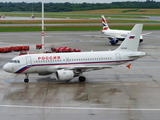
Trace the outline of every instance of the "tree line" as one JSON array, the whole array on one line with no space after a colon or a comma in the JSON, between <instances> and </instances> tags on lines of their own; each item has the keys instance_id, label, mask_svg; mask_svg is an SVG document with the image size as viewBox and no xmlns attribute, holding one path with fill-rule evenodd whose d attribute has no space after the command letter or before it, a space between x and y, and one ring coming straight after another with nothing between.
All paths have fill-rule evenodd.
<instances>
[{"instance_id":1,"label":"tree line","mask_svg":"<svg viewBox=\"0 0 160 120\"><path fill-rule=\"evenodd\" d=\"M146 0L145 2L133 1L121 2L103 3L85 3L87 2L81 3L68 3L70 2L62 3L55 3L49 2L51 3L45 3L44 6L45 12L59 12L76 11L94 10L101 9L117 9L121 8L142 9L159 9L160 7L160 2L158 2L151 0ZM22 11L31 11L33 10L37 12L41 12L42 6L41 8L42 4L41 2L35 3L17 2L19 3L7 2L0 2L0 12L5 12Z\"/></svg>"}]
</instances>

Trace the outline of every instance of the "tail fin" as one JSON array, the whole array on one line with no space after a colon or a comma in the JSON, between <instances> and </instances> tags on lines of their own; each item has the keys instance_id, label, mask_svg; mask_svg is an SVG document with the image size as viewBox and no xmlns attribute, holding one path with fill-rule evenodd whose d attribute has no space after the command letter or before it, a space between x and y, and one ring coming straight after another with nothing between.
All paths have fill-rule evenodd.
<instances>
[{"instance_id":1,"label":"tail fin","mask_svg":"<svg viewBox=\"0 0 160 120\"><path fill-rule=\"evenodd\" d=\"M108 30L109 28L109 27L105 18L103 14L102 16L102 20L103 30Z\"/></svg>"},{"instance_id":2,"label":"tail fin","mask_svg":"<svg viewBox=\"0 0 160 120\"><path fill-rule=\"evenodd\" d=\"M129 35L128 33L128 35L118 48L117 47L116 51L135 51L133 52L138 51L139 44L139 40L141 35L143 24L136 24L131 31Z\"/></svg>"}]
</instances>

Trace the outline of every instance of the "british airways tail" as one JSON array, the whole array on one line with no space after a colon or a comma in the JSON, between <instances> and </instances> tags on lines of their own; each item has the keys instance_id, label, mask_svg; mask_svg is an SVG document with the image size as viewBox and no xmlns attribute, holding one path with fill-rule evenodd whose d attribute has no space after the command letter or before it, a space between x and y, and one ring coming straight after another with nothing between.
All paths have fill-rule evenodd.
<instances>
[{"instance_id":1,"label":"british airways tail","mask_svg":"<svg viewBox=\"0 0 160 120\"><path fill-rule=\"evenodd\" d=\"M109 27L105 18L103 14L102 16L102 20L103 30L108 30L109 28Z\"/></svg>"},{"instance_id":2,"label":"british airways tail","mask_svg":"<svg viewBox=\"0 0 160 120\"><path fill-rule=\"evenodd\" d=\"M130 34L128 34L124 41L122 43L116 50L117 51L128 51L137 52L139 47L139 40L141 35L143 24L136 24L131 31Z\"/></svg>"}]
</instances>

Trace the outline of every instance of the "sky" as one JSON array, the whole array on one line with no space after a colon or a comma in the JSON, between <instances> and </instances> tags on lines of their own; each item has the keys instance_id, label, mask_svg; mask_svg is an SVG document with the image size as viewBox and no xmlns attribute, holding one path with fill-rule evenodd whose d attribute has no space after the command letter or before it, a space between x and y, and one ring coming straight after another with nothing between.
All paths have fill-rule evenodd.
<instances>
[{"instance_id":1,"label":"sky","mask_svg":"<svg viewBox=\"0 0 160 120\"><path fill-rule=\"evenodd\" d=\"M44 2L45 3L53 2L54 3L58 3L56 2L61 3L67 2L74 3L84 3L82 2L91 3L108 3L120 1L147 1L145 0L43 0ZM42 0L0 0L0 2L23 2L30 3L37 2L41 2ZM159 2L160 0L153 0Z\"/></svg>"}]
</instances>

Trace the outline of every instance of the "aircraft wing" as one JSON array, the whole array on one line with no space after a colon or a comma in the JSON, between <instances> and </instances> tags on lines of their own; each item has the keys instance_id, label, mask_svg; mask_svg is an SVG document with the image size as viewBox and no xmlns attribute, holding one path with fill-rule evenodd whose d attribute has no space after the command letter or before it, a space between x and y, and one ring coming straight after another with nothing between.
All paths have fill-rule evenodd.
<instances>
[{"instance_id":1,"label":"aircraft wing","mask_svg":"<svg viewBox=\"0 0 160 120\"><path fill-rule=\"evenodd\" d=\"M117 36L113 35L115 36L111 35L82 35L85 36L90 37L103 38L112 38L117 39L118 38L122 38L122 39L126 37L122 35L115 35Z\"/></svg>"},{"instance_id":2,"label":"aircraft wing","mask_svg":"<svg viewBox=\"0 0 160 120\"><path fill-rule=\"evenodd\" d=\"M62 69L71 70L79 70L77 69L85 70L90 69L94 70L106 68L113 68L110 66L86 66L82 65L84 66L79 65L75 66L75 65L71 66L59 66L58 69Z\"/></svg>"},{"instance_id":3,"label":"aircraft wing","mask_svg":"<svg viewBox=\"0 0 160 120\"><path fill-rule=\"evenodd\" d=\"M62 70L60 69L71 70L82 70L84 72L95 70L104 69L110 69L114 67L118 67L118 66L115 65L115 66L114 65L110 66L88 66L82 65L84 66L79 65L75 66L74 65L72 66L60 66L56 69ZM127 65L122 66L124 65L119 66L121 67L126 67L130 69L131 64L127 64ZM129 57L135 57L139 55L137 55L132 55ZM141 55L142 57L142 52Z\"/></svg>"},{"instance_id":4,"label":"aircraft wing","mask_svg":"<svg viewBox=\"0 0 160 120\"><path fill-rule=\"evenodd\" d=\"M102 35L81 35L84 36L91 37L104 38L108 38L108 36Z\"/></svg>"},{"instance_id":5,"label":"aircraft wing","mask_svg":"<svg viewBox=\"0 0 160 120\"><path fill-rule=\"evenodd\" d=\"M114 66L92 66L78 65L72 65L68 64L70 65L65 65L55 66L57 67L53 66L48 67L47 71L50 72L54 72L56 69L56 71L59 70L63 70L61 69L68 70L74 70L72 71L76 70L74 71L79 70L81 70L79 71L85 72L93 70L97 70L107 68L111 68Z\"/></svg>"}]
</instances>

